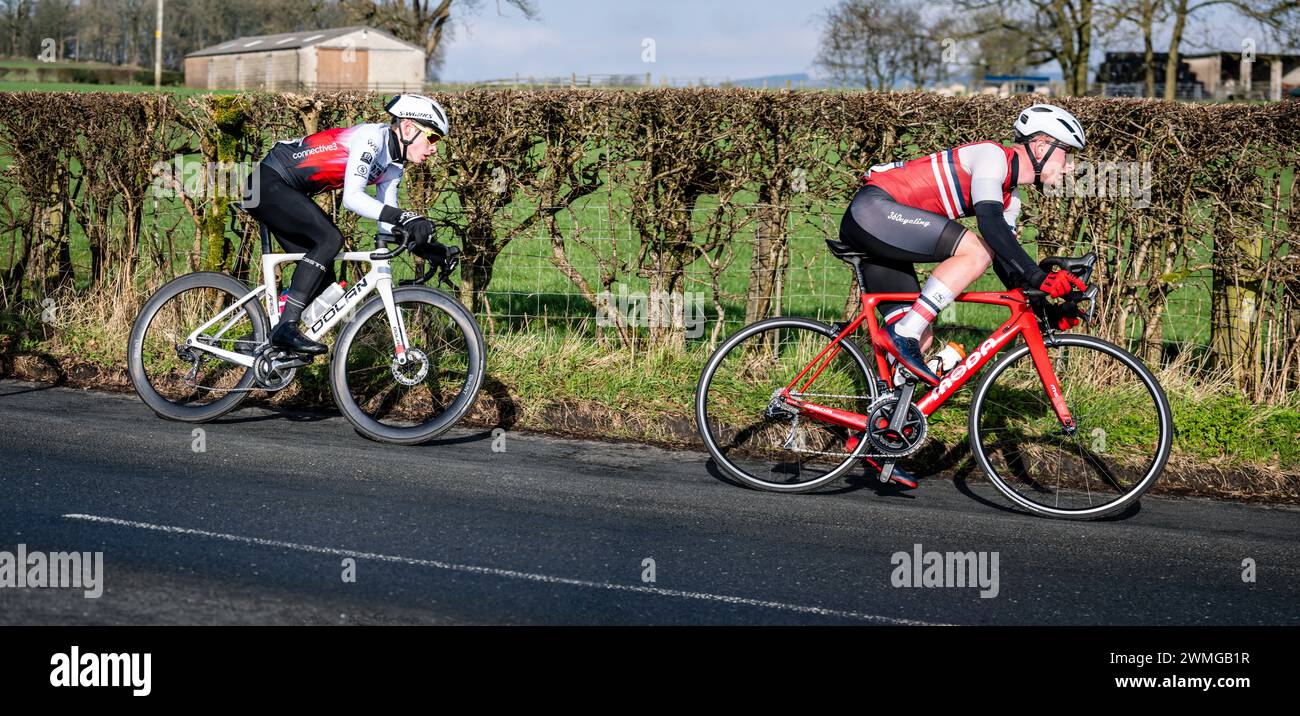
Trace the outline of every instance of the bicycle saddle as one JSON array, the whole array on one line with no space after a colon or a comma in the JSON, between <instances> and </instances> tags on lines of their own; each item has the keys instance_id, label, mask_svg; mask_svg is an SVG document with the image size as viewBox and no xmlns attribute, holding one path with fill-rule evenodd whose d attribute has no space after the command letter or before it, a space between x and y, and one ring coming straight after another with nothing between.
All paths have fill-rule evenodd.
<instances>
[{"instance_id":1,"label":"bicycle saddle","mask_svg":"<svg viewBox=\"0 0 1300 716\"><path fill-rule=\"evenodd\" d=\"M829 239L825 241L832 254L841 259L847 261L864 257L866 254L853 248L849 244Z\"/></svg>"}]
</instances>

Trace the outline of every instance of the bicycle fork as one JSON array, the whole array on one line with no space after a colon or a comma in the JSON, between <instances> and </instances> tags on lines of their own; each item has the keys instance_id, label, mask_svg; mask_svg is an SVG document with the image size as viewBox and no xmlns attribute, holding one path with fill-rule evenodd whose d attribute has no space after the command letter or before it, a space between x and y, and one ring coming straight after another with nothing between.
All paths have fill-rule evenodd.
<instances>
[{"instance_id":1,"label":"bicycle fork","mask_svg":"<svg viewBox=\"0 0 1300 716\"><path fill-rule=\"evenodd\" d=\"M391 268L385 265L376 267L376 271L381 275L377 283L377 289L382 300L394 343L394 352L395 360L398 365L405 365L407 361L407 355L409 351L409 340L401 313L398 309L393 294Z\"/></svg>"}]
</instances>

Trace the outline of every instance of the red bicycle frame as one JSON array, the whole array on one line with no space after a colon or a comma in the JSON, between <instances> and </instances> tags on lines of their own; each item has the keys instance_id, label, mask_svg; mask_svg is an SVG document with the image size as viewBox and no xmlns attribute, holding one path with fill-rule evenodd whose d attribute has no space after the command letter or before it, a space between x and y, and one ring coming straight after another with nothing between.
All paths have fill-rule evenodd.
<instances>
[{"instance_id":1,"label":"red bicycle frame","mask_svg":"<svg viewBox=\"0 0 1300 716\"><path fill-rule=\"evenodd\" d=\"M1071 429L1075 424L1064 401L1059 383L1047 353L1037 318L1022 290L1017 289L1001 292L971 292L958 295L955 301L999 305L1010 309L1010 317L962 361L942 377L941 381L915 403L926 417L933 413L989 360L1014 340L1016 336L1023 334L1035 367L1056 414L1064 428ZM782 391L783 398L805 416L861 432L867 430L868 416L820 405L794 397L804 394L826 367L841 351L840 343L866 323L879 377L889 386L891 382L890 368L880 341L887 340L881 329L876 314L876 306L882 302L913 303L918 297L919 293L862 293L862 311ZM806 381L796 387L811 372Z\"/></svg>"}]
</instances>

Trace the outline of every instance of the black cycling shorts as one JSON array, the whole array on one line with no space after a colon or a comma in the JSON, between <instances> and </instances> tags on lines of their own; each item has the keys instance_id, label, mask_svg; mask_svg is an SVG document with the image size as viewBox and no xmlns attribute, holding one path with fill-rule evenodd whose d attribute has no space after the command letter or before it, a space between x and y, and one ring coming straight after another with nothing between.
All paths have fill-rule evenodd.
<instances>
[{"instance_id":1,"label":"black cycling shorts","mask_svg":"<svg viewBox=\"0 0 1300 716\"><path fill-rule=\"evenodd\" d=\"M919 292L920 287L913 264L943 261L953 255L962 236L966 230L960 223L937 214L898 203L884 190L875 186L867 186L858 191L841 221L839 239L867 255L862 264L866 285L862 290L874 293ZM910 307L910 303L889 302L880 304L881 313L887 319L898 310Z\"/></svg>"},{"instance_id":2,"label":"black cycling shorts","mask_svg":"<svg viewBox=\"0 0 1300 716\"><path fill-rule=\"evenodd\" d=\"M251 174L245 187L242 208L265 225L288 253L303 253L326 267L325 276L308 295L312 297L335 280L334 259L345 243L342 233L329 216L311 197L288 184L274 168L263 162L258 165L255 190Z\"/></svg>"}]
</instances>

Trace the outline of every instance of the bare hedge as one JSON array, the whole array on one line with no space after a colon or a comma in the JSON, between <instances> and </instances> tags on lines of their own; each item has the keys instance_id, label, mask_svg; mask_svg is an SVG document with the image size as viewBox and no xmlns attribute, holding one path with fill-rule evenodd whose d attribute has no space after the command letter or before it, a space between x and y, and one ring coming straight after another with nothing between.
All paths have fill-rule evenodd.
<instances>
[{"instance_id":1,"label":"bare hedge","mask_svg":"<svg viewBox=\"0 0 1300 716\"><path fill-rule=\"evenodd\" d=\"M409 174L409 200L451 223L463 246L462 298L482 313L497 258L512 240L524 235L549 238L549 260L599 312L599 293L635 274L656 291L681 292L690 266L710 277L716 310L723 311L718 276L733 267L740 235L750 244L744 320L772 313L790 258L786 228L792 212L846 206L867 166L974 140L1009 139L1009 122L1032 98L949 98L919 93L776 92L735 89L665 89L633 92L478 90L438 97L451 111L453 135L439 161ZM1161 360L1170 294L1192 275L1212 275L1211 363L1253 400L1277 399L1300 385L1300 227L1293 175L1300 160L1300 122L1293 104L1174 104L1146 100L1084 98L1058 100L1088 128L1088 159L1150 166L1149 199L1138 205L1132 196L1046 196L1027 190L1024 220L1040 229L1040 254L1096 250L1104 257L1101 334L1133 342L1148 360ZM176 271L175 256L187 252L191 268L216 268L247 276L254 263L253 226L230 211L228 197L183 195L179 198L191 220L181 223L152 196L156 164L192 152L213 163L256 162L274 140L381 117L382 96L350 93L173 97L146 94L0 93L0 156L12 162L0 178L0 228L9 247L0 262L0 289L8 306L25 306L69 286L78 273L70 254L74 225L89 243L88 291L113 291L129 302ZM579 272L571 255L586 238L564 221L566 212L599 193L636 229L635 255L598 254L598 271ZM643 333L610 314L619 341L671 345L685 340L673 316L661 316ZM348 234L356 219L337 209L337 197L322 197Z\"/></svg>"}]
</instances>

